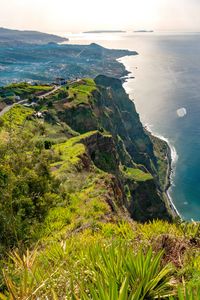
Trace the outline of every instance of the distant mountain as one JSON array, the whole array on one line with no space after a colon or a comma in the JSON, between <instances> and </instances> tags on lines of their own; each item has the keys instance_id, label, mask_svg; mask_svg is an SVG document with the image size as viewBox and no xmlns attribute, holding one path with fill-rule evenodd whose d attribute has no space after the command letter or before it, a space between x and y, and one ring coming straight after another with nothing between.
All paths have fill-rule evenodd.
<instances>
[{"instance_id":1,"label":"distant mountain","mask_svg":"<svg viewBox=\"0 0 200 300\"><path fill-rule=\"evenodd\" d=\"M117 30L96 30L92 31L86 31L82 33L98 33L96 34L101 33L124 33L127 31Z\"/></svg>"},{"instance_id":2,"label":"distant mountain","mask_svg":"<svg viewBox=\"0 0 200 300\"><path fill-rule=\"evenodd\" d=\"M34 44L38 44L57 43L63 42L69 40L66 38L64 38L56 35L44 33L36 31L27 31L29 30L23 31L19 30L15 30L4 28L0 28L0 42L6 43L13 42L20 42Z\"/></svg>"}]
</instances>

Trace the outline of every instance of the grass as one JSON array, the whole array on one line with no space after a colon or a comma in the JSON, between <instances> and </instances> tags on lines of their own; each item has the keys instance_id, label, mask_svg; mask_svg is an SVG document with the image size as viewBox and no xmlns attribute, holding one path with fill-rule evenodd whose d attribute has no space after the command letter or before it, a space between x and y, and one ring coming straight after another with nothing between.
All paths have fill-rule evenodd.
<instances>
[{"instance_id":1,"label":"grass","mask_svg":"<svg viewBox=\"0 0 200 300\"><path fill-rule=\"evenodd\" d=\"M158 297L161 299L165 297L171 293L171 287L169 282L172 272L172 267L167 265L162 269L161 264L162 252L157 253L154 257L150 248L145 255L141 250L135 255L128 246L123 243L118 245L113 243L108 249L99 246L93 247L91 249L86 257L86 262L87 260L89 278L80 288L81 292L80 293L83 299L91 299L90 294L94 300L101 299L113 300L116 299L121 300L130 299L134 300L149 299L154 299ZM87 286L87 290L85 292L85 285Z\"/></svg>"},{"instance_id":2,"label":"grass","mask_svg":"<svg viewBox=\"0 0 200 300\"><path fill-rule=\"evenodd\" d=\"M102 170L96 167L90 157L84 142L88 138L97 135L97 130L81 134L74 132L68 127L64 128L60 122L50 123L43 120L28 120L25 127L34 135L34 142L48 140L53 141L52 146L47 150L37 147L35 151L40 152L51 161L51 170L49 180L52 180L52 193L46 192L43 200L48 199L47 203L56 203L50 207L40 222L34 222L30 224L30 233L28 242L19 241L15 249L8 253L8 257L2 262L1 289L0 299L6 300L23 299L53 299L118 300L165 299L194 300L199 298L200 272L199 240L200 236L198 223L172 223L155 220L144 225L131 220L122 199L120 184L114 175ZM78 91L73 103L78 104L93 100L89 97L95 88L94 81L85 78L83 82L75 83L68 90ZM32 113L31 109L16 104L11 111L3 116L5 124L10 124L12 115L12 120L16 126L22 126L27 117ZM137 182L152 180L152 176L138 168L132 168L122 167L119 176L123 176L135 186ZM108 156L101 157L99 152L96 158L101 160L102 165L111 163ZM20 193L23 188L20 183L19 188ZM20 196L19 203L24 198ZM26 244L29 249L25 250Z\"/></svg>"},{"instance_id":3,"label":"grass","mask_svg":"<svg viewBox=\"0 0 200 300\"><path fill-rule=\"evenodd\" d=\"M146 173L139 169L129 168L125 168L127 169L123 170L125 174L126 177L135 181L144 182L142 181L152 180L153 178L151 174L150 173Z\"/></svg>"},{"instance_id":4,"label":"grass","mask_svg":"<svg viewBox=\"0 0 200 300\"><path fill-rule=\"evenodd\" d=\"M15 251L9 256L17 269L14 278L10 272L12 270L8 267L4 272L4 276L8 289L8 297L2 295L0 299L35 299L34 297L44 299L46 298L51 299L52 294L57 297L52 299L90 299L125 300L130 299L134 300L162 298L172 293L172 287L170 284L173 268L169 263L164 268L161 263L163 252L154 255L150 247L146 252L141 251L133 252L130 245L125 242L114 241L104 246L100 240L99 244L92 239L85 242L74 239L70 241L62 243L52 243L51 248L47 249L39 254L38 249L31 251L27 251L22 257L19 252Z\"/></svg>"},{"instance_id":5,"label":"grass","mask_svg":"<svg viewBox=\"0 0 200 300\"><path fill-rule=\"evenodd\" d=\"M25 121L26 120L28 116L32 115L34 111L33 110L33 109L25 107L21 105L14 105L8 112L4 114L1 118L3 120L3 124L7 127L12 126L10 127L22 126Z\"/></svg>"},{"instance_id":6,"label":"grass","mask_svg":"<svg viewBox=\"0 0 200 300\"><path fill-rule=\"evenodd\" d=\"M57 168L57 172L63 172L70 171L72 167L80 167L81 163L81 157L85 152L85 146L82 144L74 144L74 145L69 142L67 142L65 143L57 145L56 144L53 148L56 156L57 154L60 158L60 160L52 164L52 167Z\"/></svg>"},{"instance_id":7,"label":"grass","mask_svg":"<svg viewBox=\"0 0 200 300\"><path fill-rule=\"evenodd\" d=\"M25 82L23 83L14 83L0 88L0 97L5 98L7 94L19 96L23 98L31 94L34 94L38 92L43 92L41 91L47 92L53 89L53 87L48 85L32 85Z\"/></svg>"},{"instance_id":8,"label":"grass","mask_svg":"<svg viewBox=\"0 0 200 300\"><path fill-rule=\"evenodd\" d=\"M69 171L68 172L78 169L80 170L82 167L82 158L85 153L86 156L86 148L82 140L92 135L98 131L93 131L85 134L80 135L67 140L65 143L58 144L54 146L53 147L55 157L58 157L57 161L52 164L52 168L56 171L54 173L60 174L60 173Z\"/></svg>"},{"instance_id":9,"label":"grass","mask_svg":"<svg viewBox=\"0 0 200 300\"><path fill-rule=\"evenodd\" d=\"M69 91L69 98L71 98L70 103L71 107L72 105L74 106L82 104L90 104L93 100L92 92L96 90L97 88L95 82L91 79L84 79L79 82L74 83L70 86Z\"/></svg>"},{"instance_id":10,"label":"grass","mask_svg":"<svg viewBox=\"0 0 200 300\"><path fill-rule=\"evenodd\" d=\"M93 91L97 89L96 85L93 79L87 78L76 82L69 84L68 88L64 87L63 87L58 91L46 98L46 100L50 100L54 102L56 106L60 108L60 106L65 108L72 107L76 107L77 105L84 104L88 105L93 103L92 102L94 101L94 97L92 95Z\"/></svg>"},{"instance_id":11,"label":"grass","mask_svg":"<svg viewBox=\"0 0 200 300\"><path fill-rule=\"evenodd\" d=\"M97 180L89 178L85 182L85 187L81 186L81 191L73 195L68 207L51 208L40 229L41 238L36 249L28 250L21 254L19 249L10 253L10 261L4 268L3 274L8 293L1 296L0 299L33 299L37 298L46 299L72 299L99 300L103 299L112 300L136 300L147 299L198 300L200 281L197 277L199 270L199 262L191 255L195 250L188 247L186 251L190 257L190 261L185 260L185 254L181 254L176 260L181 260L182 270L186 267L191 267L191 272L180 273L172 263L166 262L167 248L162 251L162 245L158 248L155 241L164 235L176 236L177 241L184 236L179 224L172 225L166 222L158 221L144 225L126 220L123 221L119 214L116 218L106 220L105 216L108 211L94 196L99 193ZM181 283L182 279L191 281L196 278L194 287L189 283L184 287ZM95 220L95 214L102 211L102 217ZM87 200L92 194L91 201ZM193 235L190 227L189 232Z\"/></svg>"},{"instance_id":12,"label":"grass","mask_svg":"<svg viewBox=\"0 0 200 300\"><path fill-rule=\"evenodd\" d=\"M185 287L181 287L179 288L177 297L170 297L170 300L195 300L200 299L200 289L199 285L198 287L189 287L191 286L187 287L187 286Z\"/></svg>"},{"instance_id":13,"label":"grass","mask_svg":"<svg viewBox=\"0 0 200 300\"><path fill-rule=\"evenodd\" d=\"M40 234L44 236L49 236L52 232L53 231L55 233L61 231L63 227L69 224L70 224L72 215L69 209L64 207L58 207L56 208L52 208L45 219L44 225L41 229L42 231Z\"/></svg>"}]
</instances>

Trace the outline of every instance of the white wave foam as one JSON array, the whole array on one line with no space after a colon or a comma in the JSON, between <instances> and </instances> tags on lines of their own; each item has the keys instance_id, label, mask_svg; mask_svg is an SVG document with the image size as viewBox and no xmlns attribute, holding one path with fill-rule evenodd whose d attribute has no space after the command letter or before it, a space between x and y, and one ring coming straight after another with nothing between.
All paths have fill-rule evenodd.
<instances>
[{"instance_id":1,"label":"white wave foam","mask_svg":"<svg viewBox=\"0 0 200 300\"><path fill-rule=\"evenodd\" d=\"M173 202L173 200L170 194L170 191L169 190L166 192L170 203L170 208L173 209L176 214L180 217L181 217L181 216Z\"/></svg>"},{"instance_id":2,"label":"white wave foam","mask_svg":"<svg viewBox=\"0 0 200 300\"><path fill-rule=\"evenodd\" d=\"M175 165L176 165L176 164L178 160L178 155L176 150L174 146L169 143L171 142L167 141L169 145L171 150L172 164Z\"/></svg>"},{"instance_id":3,"label":"white wave foam","mask_svg":"<svg viewBox=\"0 0 200 300\"><path fill-rule=\"evenodd\" d=\"M145 129L146 127L148 131L153 135L157 137L162 140L163 140L169 145L171 153L172 164L173 170L174 172L174 167L175 167L178 160L178 156L177 152L175 148L167 138L153 131L153 125L147 123L146 125L145 123ZM173 171L172 173L174 173Z\"/></svg>"},{"instance_id":4,"label":"white wave foam","mask_svg":"<svg viewBox=\"0 0 200 300\"><path fill-rule=\"evenodd\" d=\"M171 165L170 180L171 185L169 189L166 192L167 195L170 203L170 207L177 215L181 217L180 214L177 209L173 202L173 200L170 194L171 188L173 186L175 186L173 179L175 176L176 164L178 160L178 156L177 152L175 148L167 138L159 134L154 132L152 129L154 126L151 124L145 124L144 128L145 127L153 136L155 136L160 139L164 141L169 145L170 149L171 161L172 159Z\"/></svg>"}]
</instances>

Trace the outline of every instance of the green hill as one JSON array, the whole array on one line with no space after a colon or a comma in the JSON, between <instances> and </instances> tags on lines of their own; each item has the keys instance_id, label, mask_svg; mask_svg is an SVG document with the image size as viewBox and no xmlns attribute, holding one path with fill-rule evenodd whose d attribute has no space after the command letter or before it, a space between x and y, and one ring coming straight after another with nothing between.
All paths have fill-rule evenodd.
<instances>
[{"instance_id":1,"label":"green hill","mask_svg":"<svg viewBox=\"0 0 200 300\"><path fill-rule=\"evenodd\" d=\"M34 106L30 107L15 105L1 117L0 128L0 222L1 268L0 279L1 299L116 299L120 300L133 299L198 299L200 291L200 228L198 223L186 223L175 217L171 210L165 193L170 160L168 147L166 143L152 136L143 128L133 103L128 97L123 88L120 80L100 75L94 79L84 78L69 83L47 97L35 100Z\"/></svg>"}]
</instances>

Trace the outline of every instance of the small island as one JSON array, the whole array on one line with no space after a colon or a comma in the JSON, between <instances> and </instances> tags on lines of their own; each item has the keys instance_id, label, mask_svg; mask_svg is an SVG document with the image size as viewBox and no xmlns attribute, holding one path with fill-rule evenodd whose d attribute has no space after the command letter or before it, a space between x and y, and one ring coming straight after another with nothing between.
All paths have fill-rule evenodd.
<instances>
[{"instance_id":1,"label":"small island","mask_svg":"<svg viewBox=\"0 0 200 300\"><path fill-rule=\"evenodd\" d=\"M151 30L136 30L132 32L136 33L152 33L155 31Z\"/></svg>"}]
</instances>

